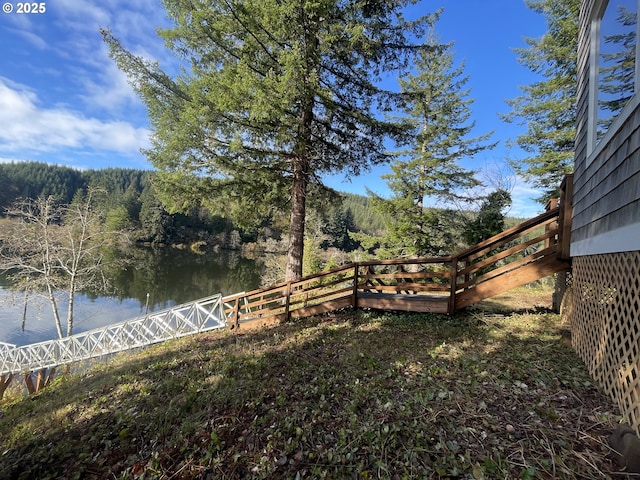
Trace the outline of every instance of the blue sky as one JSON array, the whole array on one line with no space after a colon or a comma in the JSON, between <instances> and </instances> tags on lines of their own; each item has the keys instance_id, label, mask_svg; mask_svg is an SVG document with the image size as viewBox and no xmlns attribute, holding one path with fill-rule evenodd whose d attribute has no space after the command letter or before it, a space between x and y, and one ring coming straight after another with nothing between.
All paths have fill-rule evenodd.
<instances>
[{"instance_id":1,"label":"blue sky","mask_svg":"<svg viewBox=\"0 0 640 480\"><path fill-rule=\"evenodd\" d=\"M13 12L0 15L0 161L34 160L83 168L125 167L147 169L152 167L138 150L148 145L149 132L146 111L108 55L98 29L106 26L133 52L159 61L164 66L176 65L155 35L155 28L167 22L159 0L52 0L44 2L45 13L16 14L17 2L10 0ZM523 127L502 122L497 114L510 111L504 100L519 96L518 86L529 84L536 79L528 70L518 64L513 48L525 46L523 37L538 37L545 32L544 18L528 9L522 0L423 0L419 7L430 13L443 6L444 10L436 29L443 42L453 41L457 62L465 61L465 72L470 78L473 118L477 124L476 135L495 130L494 141L499 141L498 147L466 162L465 167L488 171L504 170L505 159L520 159L523 153L505 143L523 131ZM331 177L326 180L329 185L340 190L364 194L366 187L385 195L385 183L380 178L387 168L379 167L358 178ZM538 194L519 179L514 179L512 216L532 216L542 209L530 199Z\"/></svg>"}]
</instances>

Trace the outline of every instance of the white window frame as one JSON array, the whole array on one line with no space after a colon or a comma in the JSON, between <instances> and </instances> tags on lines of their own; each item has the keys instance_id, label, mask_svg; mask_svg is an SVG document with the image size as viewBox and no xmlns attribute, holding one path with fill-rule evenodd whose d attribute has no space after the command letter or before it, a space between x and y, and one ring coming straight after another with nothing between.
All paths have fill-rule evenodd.
<instances>
[{"instance_id":1,"label":"white window frame","mask_svg":"<svg viewBox=\"0 0 640 480\"><path fill-rule=\"evenodd\" d=\"M636 43L635 79L634 94L614 120L607 131L598 142L597 137L598 103L599 64L600 50L601 21L610 2L616 0L595 0L591 12L590 20L589 85L588 110L587 152L587 166L598 156L640 103L640 45ZM639 20L636 25L636 40L640 43L640 0L637 0Z\"/></svg>"}]
</instances>

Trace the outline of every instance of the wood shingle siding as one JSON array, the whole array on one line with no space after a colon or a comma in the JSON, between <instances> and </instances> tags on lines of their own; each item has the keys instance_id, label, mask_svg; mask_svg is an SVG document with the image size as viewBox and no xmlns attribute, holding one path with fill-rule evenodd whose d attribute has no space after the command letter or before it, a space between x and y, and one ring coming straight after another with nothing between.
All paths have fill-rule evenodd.
<instances>
[{"instance_id":1,"label":"wood shingle siding","mask_svg":"<svg viewBox=\"0 0 640 480\"><path fill-rule=\"evenodd\" d=\"M614 122L615 132L610 132L594 150L589 154L589 107L590 83L596 75L590 72L591 66L590 53L593 49L592 40L592 12L598 2L589 0L582 3L578 52L577 124L575 162L573 218L571 256L610 253L620 250L616 242L611 242L609 234L624 227L628 234L630 227L637 226L640 234L640 106L631 112L625 111L624 122ZM618 244L628 248L630 238ZM636 242L640 249L640 236Z\"/></svg>"}]
</instances>

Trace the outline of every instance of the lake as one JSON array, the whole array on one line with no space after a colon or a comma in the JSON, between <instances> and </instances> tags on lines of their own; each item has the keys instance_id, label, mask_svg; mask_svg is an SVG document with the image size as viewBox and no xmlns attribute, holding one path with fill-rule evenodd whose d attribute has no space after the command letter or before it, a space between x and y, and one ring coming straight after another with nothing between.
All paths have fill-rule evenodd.
<instances>
[{"instance_id":1,"label":"lake","mask_svg":"<svg viewBox=\"0 0 640 480\"><path fill-rule=\"evenodd\" d=\"M125 320L151 312L219 293L226 295L259 288L263 266L261 261L243 257L237 251L208 252L198 255L188 250L136 248L126 253L132 260L129 266L109 272L107 276L115 290L110 294L84 292L76 296L74 315L74 334ZM25 327L22 331L23 314L25 307L24 294L12 291L6 279L0 279L0 342L23 345L57 338L53 317L48 301L32 296L27 303ZM66 317L66 302L60 302L63 324Z\"/></svg>"}]
</instances>

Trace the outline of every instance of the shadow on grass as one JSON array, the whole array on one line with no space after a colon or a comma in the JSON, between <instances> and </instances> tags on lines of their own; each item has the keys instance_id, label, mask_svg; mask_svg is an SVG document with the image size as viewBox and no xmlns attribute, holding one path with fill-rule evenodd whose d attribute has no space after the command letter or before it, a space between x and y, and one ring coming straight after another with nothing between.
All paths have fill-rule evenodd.
<instances>
[{"instance_id":1,"label":"shadow on grass","mask_svg":"<svg viewBox=\"0 0 640 480\"><path fill-rule=\"evenodd\" d=\"M350 311L239 334L214 333L169 342L130 356L123 356L84 375L64 377L42 393L3 408L0 418L0 478L523 478L606 478L610 469L601 440L615 420L614 407L594 386L576 355L564 345L556 327L557 317L546 313L489 318L472 311L454 316Z\"/></svg>"}]
</instances>

